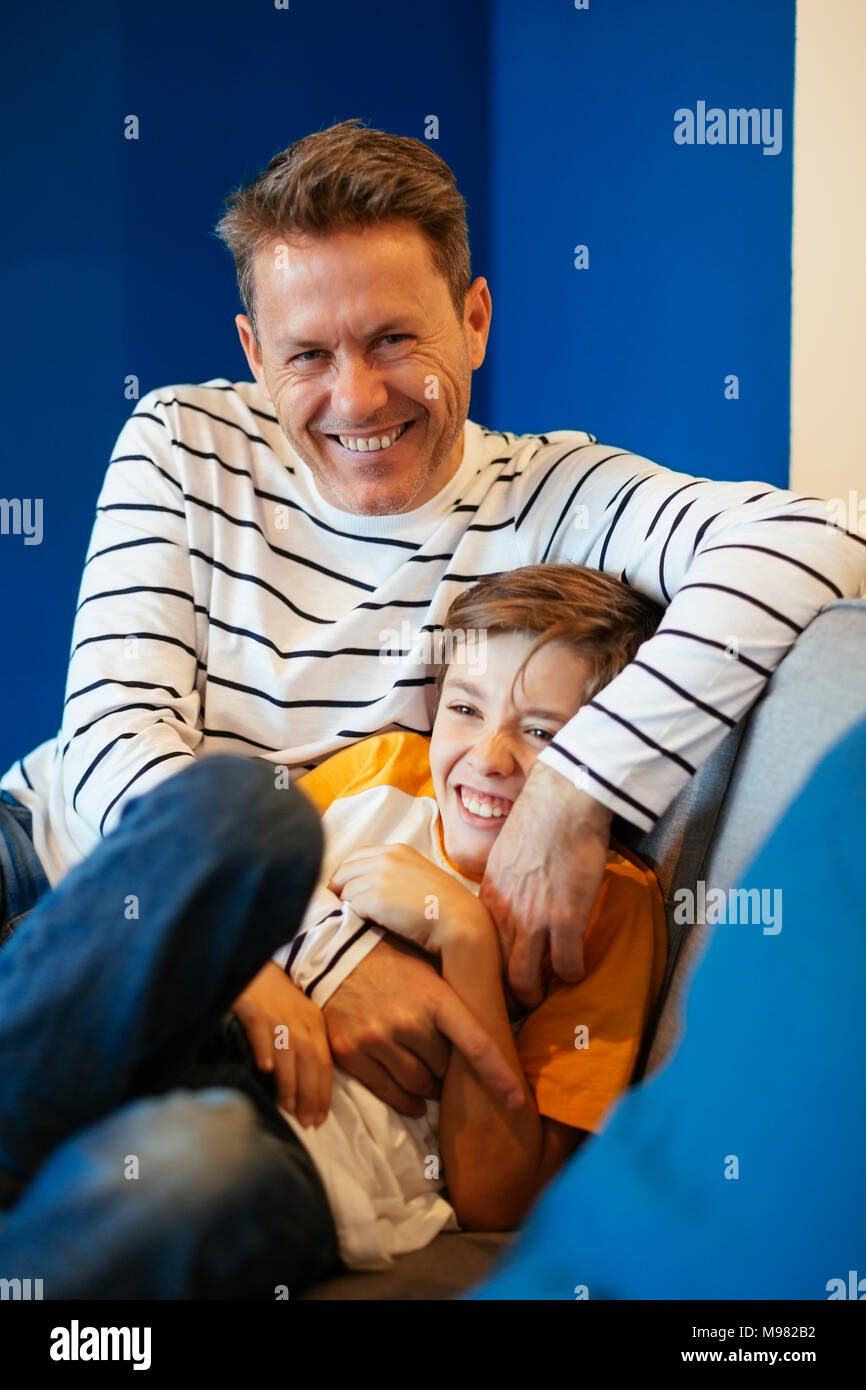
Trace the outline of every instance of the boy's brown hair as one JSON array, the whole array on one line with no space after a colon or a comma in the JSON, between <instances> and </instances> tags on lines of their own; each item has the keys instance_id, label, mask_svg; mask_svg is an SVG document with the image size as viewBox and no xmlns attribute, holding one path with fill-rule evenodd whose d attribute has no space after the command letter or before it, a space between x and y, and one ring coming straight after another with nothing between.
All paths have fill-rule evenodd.
<instances>
[{"instance_id":1,"label":"boy's brown hair","mask_svg":"<svg viewBox=\"0 0 866 1390\"><path fill-rule=\"evenodd\" d=\"M445 617L444 628L451 633L485 632L489 637L497 633L518 632L539 635L516 673L511 690L536 651L551 641L561 641L589 661L593 670L583 695L588 702L632 660L641 644L652 636L665 610L661 605L615 577L574 563L532 565L482 578L452 601ZM435 704L438 708L448 664L443 661L437 672Z\"/></svg>"},{"instance_id":2,"label":"boy's brown hair","mask_svg":"<svg viewBox=\"0 0 866 1390\"><path fill-rule=\"evenodd\" d=\"M434 265L445 280L459 323L463 322L466 295L472 281L465 203L449 165L425 142L367 127L358 118L351 118L298 140L276 155L252 183L228 195L225 211L214 230L234 256L240 297L258 342L254 256L260 247L275 239L290 238L293 233L320 236L350 228L363 228L394 219L412 220L427 240Z\"/></svg>"}]
</instances>

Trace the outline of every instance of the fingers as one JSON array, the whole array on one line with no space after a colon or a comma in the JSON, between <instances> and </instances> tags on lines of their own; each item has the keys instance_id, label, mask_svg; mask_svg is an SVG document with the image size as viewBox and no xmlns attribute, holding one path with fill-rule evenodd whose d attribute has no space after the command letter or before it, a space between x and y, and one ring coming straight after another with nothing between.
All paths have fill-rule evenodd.
<instances>
[{"instance_id":1,"label":"fingers","mask_svg":"<svg viewBox=\"0 0 866 1390\"><path fill-rule=\"evenodd\" d=\"M556 976L569 983L578 983L585 977L585 969L583 945L583 933L575 921L571 921L565 929L554 927L551 933L551 965Z\"/></svg>"},{"instance_id":2,"label":"fingers","mask_svg":"<svg viewBox=\"0 0 866 1390\"><path fill-rule=\"evenodd\" d=\"M491 870L490 860L495 850L495 846L488 861L486 874L479 889L479 898L492 917L497 930L504 960L508 960L511 954L515 932L515 922L510 910L509 902L495 886L493 880L486 876Z\"/></svg>"},{"instance_id":3,"label":"fingers","mask_svg":"<svg viewBox=\"0 0 866 1390\"><path fill-rule=\"evenodd\" d=\"M330 1106L333 1068L329 1051L323 1050L314 1036L296 1028L290 1037L288 1049L276 1048L276 1073L277 1099L282 1108L294 1115L302 1125L319 1125L325 1122Z\"/></svg>"},{"instance_id":4,"label":"fingers","mask_svg":"<svg viewBox=\"0 0 866 1390\"><path fill-rule=\"evenodd\" d=\"M265 1013L259 1006L247 1001L234 1009L249 1039L256 1065L261 1071L274 1073L277 1103L287 1112L295 1115L303 1125L324 1123L330 1106L333 1072L333 1065L324 1025L314 1028L296 1024L290 1029Z\"/></svg>"},{"instance_id":5,"label":"fingers","mask_svg":"<svg viewBox=\"0 0 866 1390\"><path fill-rule=\"evenodd\" d=\"M296 1113L298 1089L298 1071L296 1055L290 1038L288 1048L278 1047L273 1054L275 1061L275 1079L278 1104L289 1113ZM272 1030L272 1040L275 1035Z\"/></svg>"},{"instance_id":6,"label":"fingers","mask_svg":"<svg viewBox=\"0 0 866 1390\"><path fill-rule=\"evenodd\" d=\"M359 1035L353 1032L344 1037L336 1029L330 1035L330 1046L340 1065L381 1099L405 1115L420 1117L426 1113L426 1100L438 1098L441 1088L437 1075L409 1048L401 1045L393 1038L374 1029ZM447 1066L448 1044L441 1039L445 1053Z\"/></svg>"},{"instance_id":7,"label":"fingers","mask_svg":"<svg viewBox=\"0 0 866 1390\"><path fill-rule=\"evenodd\" d=\"M548 933L546 929L533 932L522 931L516 934L509 959L508 976L511 987L518 999L528 1008L537 1007L543 999L542 964L548 945Z\"/></svg>"},{"instance_id":8,"label":"fingers","mask_svg":"<svg viewBox=\"0 0 866 1390\"><path fill-rule=\"evenodd\" d=\"M336 886L331 890L338 894L343 902L348 902L358 915L375 919L381 915L381 905L380 882L376 875L356 868L347 871L338 884L336 878L332 882Z\"/></svg>"},{"instance_id":9,"label":"fingers","mask_svg":"<svg viewBox=\"0 0 866 1390\"><path fill-rule=\"evenodd\" d=\"M296 1050L297 1076L297 1115L302 1124L322 1124L326 1118L330 1107L333 1078L333 1064L325 1030L323 1025L306 1036L298 1038Z\"/></svg>"},{"instance_id":10,"label":"fingers","mask_svg":"<svg viewBox=\"0 0 866 1390\"><path fill-rule=\"evenodd\" d=\"M269 1019L257 1005L241 999L234 1002L233 1011L241 1023L249 1041L256 1063L260 1070L271 1072L275 1069L274 1048L274 1036Z\"/></svg>"},{"instance_id":11,"label":"fingers","mask_svg":"<svg viewBox=\"0 0 866 1390\"><path fill-rule=\"evenodd\" d=\"M395 1039L384 1039L381 1043L371 1045L369 1055L385 1068L399 1089L422 1101L438 1098L441 1088L439 1079L419 1056L409 1048L403 1046ZM448 1048L442 1040L447 1053Z\"/></svg>"},{"instance_id":12,"label":"fingers","mask_svg":"<svg viewBox=\"0 0 866 1390\"><path fill-rule=\"evenodd\" d=\"M330 1108L333 1073L333 1065L325 1026L320 1014L312 1012L296 1021L290 1036L285 1069L287 1103L283 1105L305 1126L323 1124Z\"/></svg>"},{"instance_id":13,"label":"fingers","mask_svg":"<svg viewBox=\"0 0 866 1390\"><path fill-rule=\"evenodd\" d=\"M450 1044L437 1029L426 1033L419 1031L413 1033L411 1037L396 1032L394 1036L395 1043L399 1044L402 1058L408 1059L407 1064L423 1068L427 1082L432 1079L433 1089L421 1089L421 1085L412 1084L412 1075L408 1072L398 1074L398 1080L409 1090L416 1094L436 1098L441 1088L438 1084L445 1075L450 1057Z\"/></svg>"},{"instance_id":14,"label":"fingers","mask_svg":"<svg viewBox=\"0 0 866 1390\"><path fill-rule=\"evenodd\" d=\"M436 1008L436 1022L440 1031L448 1037L473 1067L482 1083L510 1109L517 1109L524 1104L524 1082L507 1064L500 1050L456 994L450 991L441 995Z\"/></svg>"},{"instance_id":15,"label":"fingers","mask_svg":"<svg viewBox=\"0 0 866 1390\"><path fill-rule=\"evenodd\" d=\"M420 1118L426 1114L426 1104L424 1100L403 1089L384 1066L368 1054L358 1054L355 1064L347 1068L353 1075L378 1097L400 1113L409 1117Z\"/></svg>"},{"instance_id":16,"label":"fingers","mask_svg":"<svg viewBox=\"0 0 866 1390\"><path fill-rule=\"evenodd\" d=\"M327 886L338 895L346 882L380 863L384 852L389 847L381 846L365 846L352 851L344 858L334 872Z\"/></svg>"}]
</instances>

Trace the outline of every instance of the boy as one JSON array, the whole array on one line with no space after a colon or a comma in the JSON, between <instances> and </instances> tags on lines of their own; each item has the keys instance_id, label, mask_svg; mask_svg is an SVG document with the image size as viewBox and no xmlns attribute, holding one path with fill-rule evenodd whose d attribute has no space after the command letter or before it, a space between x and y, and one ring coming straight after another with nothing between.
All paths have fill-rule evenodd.
<instances>
[{"instance_id":1,"label":"boy","mask_svg":"<svg viewBox=\"0 0 866 1390\"><path fill-rule=\"evenodd\" d=\"M297 1053L297 1095L318 1097L282 1113L311 1155L327 1192L344 1264L356 1268L378 1268L456 1224L478 1230L511 1229L579 1142L598 1129L609 1106L630 1080L647 1017L660 986L666 959L665 909L653 874L629 855L613 851L586 937L586 976L574 986L550 977L546 999L513 1031L502 976L502 955L491 917L477 895L490 849L540 750L551 737L629 661L658 624L659 606L609 575L572 565L542 565L488 577L457 597L446 617L445 632L467 638L438 673L436 716L431 736L402 730L373 736L332 756L297 782L323 815L325 853L319 882L295 940L274 957L298 985L297 1016L287 1019L293 1042L316 1033L316 1046ZM422 1119L405 1118L337 1066L328 1110L329 1059L308 999L320 1004L387 930L440 961L443 976L489 1033L524 1085L513 1109L492 1095L457 1049L452 1051L439 1103L430 1101ZM261 1066L275 1043L249 1034Z\"/></svg>"}]
</instances>

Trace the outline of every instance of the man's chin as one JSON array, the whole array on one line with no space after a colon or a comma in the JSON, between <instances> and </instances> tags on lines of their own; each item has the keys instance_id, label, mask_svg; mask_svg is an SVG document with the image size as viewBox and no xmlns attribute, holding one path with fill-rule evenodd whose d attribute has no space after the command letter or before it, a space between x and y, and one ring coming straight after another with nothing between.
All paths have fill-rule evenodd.
<instances>
[{"instance_id":1,"label":"man's chin","mask_svg":"<svg viewBox=\"0 0 866 1390\"><path fill-rule=\"evenodd\" d=\"M378 490L371 499L369 489L365 489L362 495L354 493L348 495L338 504L341 508L360 515L375 516L394 515L409 511L413 508L417 494L408 498L402 493L395 494L389 493L383 494Z\"/></svg>"},{"instance_id":2,"label":"man's chin","mask_svg":"<svg viewBox=\"0 0 866 1390\"><path fill-rule=\"evenodd\" d=\"M361 515L380 516L397 514L414 508L426 482L424 478L408 483L398 483L386 478L362 483L356 480L342 480L318 468L312 470L319 491L325 501L340 509Z\"/></svg>"}]
</instances>

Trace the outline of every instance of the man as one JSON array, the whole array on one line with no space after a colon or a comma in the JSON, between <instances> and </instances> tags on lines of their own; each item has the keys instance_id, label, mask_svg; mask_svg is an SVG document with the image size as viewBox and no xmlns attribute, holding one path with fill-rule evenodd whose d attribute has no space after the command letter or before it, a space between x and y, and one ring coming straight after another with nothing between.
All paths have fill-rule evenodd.
<instances>
[{"instance_id":1,"label":"man","mask_svg":"<svg viewBox=\"0 0 866 1390\"><path fill-rule=\"evenodd\" d=\"M866 542L828 526L825 504L758 484L718 484L667 470L578 430L523 436L486 430L468 419L472 373L484 360L493 308L487 282L471 276L464 206L449 169L427 145L346 122L309 136L277 155L253 185L233 195L218 230L234 254L244 308L235 321L254 381L156 389L143 399L122 431L100 496L75 625L63 722L59 735L11 768L1 783L32 814L35 849L52 886L117 824L125 805L201 756L230 751L268 759L297 775L345 745L388 728L429 730L437 635L450 599L481 575L536 562L571 561L605 569L669 606L658 631L598 701L590 701L541 754L492 852L481 893L499 928L513 990L528 1007L540 1002L543 964L571 982L582 977L581 939L600 884L614 812L648 830L697 767L750 706L803 627L834 597L857 594L866 576ZM445 1070L449 1043L434 1024L449 990L432 969L366 930L339 942L315 972L297 979L324 1011L333 1055L384 1100L407 1114L421 1114ZM272 964L249 987L244 1007L278 1022L286 977Z\"/></svg>"}]
</instances>

